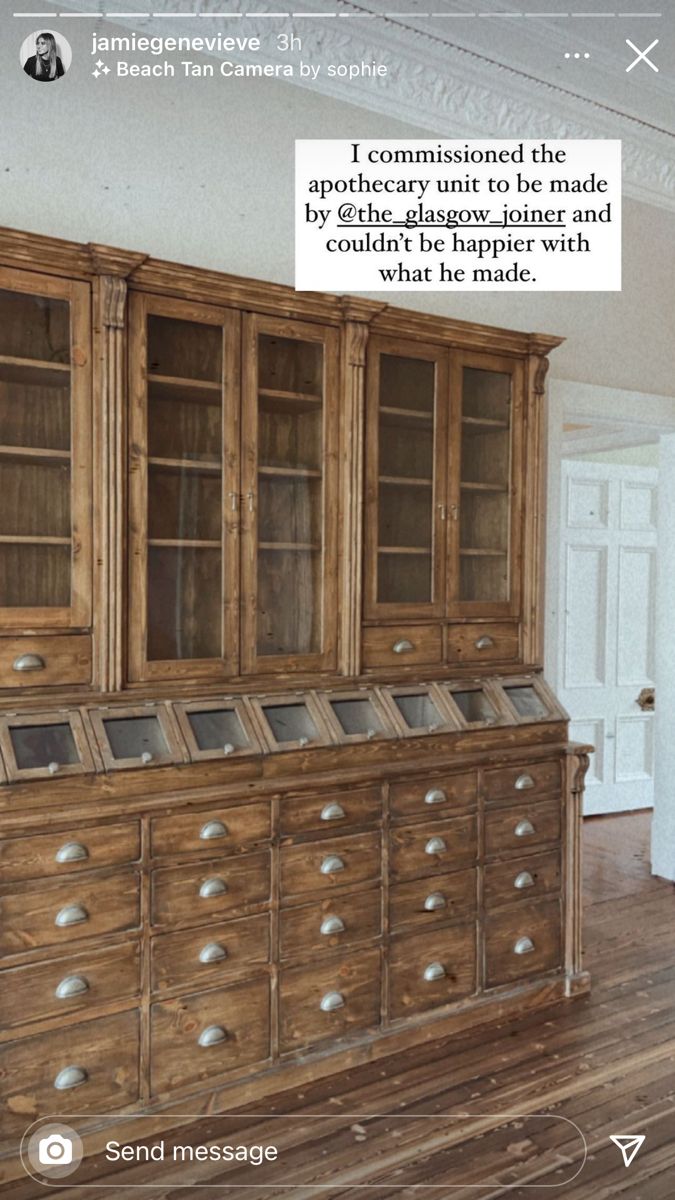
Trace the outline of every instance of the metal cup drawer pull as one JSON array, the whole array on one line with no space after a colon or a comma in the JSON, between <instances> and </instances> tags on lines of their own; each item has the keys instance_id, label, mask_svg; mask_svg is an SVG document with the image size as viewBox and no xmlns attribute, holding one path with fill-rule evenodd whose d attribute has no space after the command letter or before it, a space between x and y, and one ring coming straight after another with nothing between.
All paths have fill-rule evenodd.
<instances>
[{"instance_id":1,"label":"metal cup drawer pull","mask_svg":"<svg viewBox=\"0 0 675 1200\"><path fill-rule=\"evenodd\" d=\"M54 1081L54 1088L58 1090L68 1090L86 1083L88 1079L88 1072L83 1068L76 1066L70 1066L61 1070L56 1077Z\"/></svg>"},{"instance_id":2,"label":"metal cup drawer pull","mask_svg":"<svg viewBox=\"0 0 675 1200\"><path fill-rule=\"evenodd\" d=\"M515 889L522 890L534 886L535 881L531 874L527 871L522 871L515 877L513 885Z\"/></svg>"},{"instance_id":3,"label":"metal cup drawer pull","mask_svg":"<svg viewBox=\"0 0 675 1200\"><path fill-rule=\"evenodd\" d=\"M199 889L199 896L202 898L212 898L216 896L222 895L227 892L227 884L222 878L216 877L211 877L203 882Z\"/></svg>"},{"instance_id":4,"label":"metal cup drawer pull","mask_svg":"<svg viewBox=\"0 0 675 1200\"><path fill-rule=\"evenodd\" d=\"M435 837L430 838L425 847L425 853L429 855L434 855L442 853L447 850L447 845L445 841L442 837L435 836Z\"/></svg>"},{"instance_id":5,"label":"metal cup drawer pull","mask_svg":"<svg viewBox=\"0 0 675 1200\"><path fill-rule=\"evenodd\" d=\"M447 902L445 896L439 892L428 894L424 902L424 910L428 912L432 912L441 910L447 908Z\"/></svg>"},{"instance_id":6,"label":"metal cup drawer pull","mask_svg":"<svg viewBox=\"0 0 675 1200\"><path fill-rule=\"evenodd\" d=\"M201 840L208 840L228 836L229 832L225 824L220 820L215 819L208 822L201 828L199 836Z\"/></svg>"},{"instance_id":7,"label":"metal cup drawer pull","mask_svg":"<svg viewBox=\"0 0 675 1200\"><path fill-rule=\"evenodd\" d=\"M345 932L345 925L343 921L340 917L334 915L330 915L323 920L320 927L320 934L324 936L329 936L335 934Z\"/></svg>"},{"instance_id":8,"label":"metal cup drawer pull","mask_svg":"<svg viewBox=\"0 0 675 1200\"><path fill-rule=\"evenodd\" d=\"M428 964L423 973L423 978L425 982L434 982L446 977L446 970L442 963L435 961L429 964Z\"/></svg>"},{"instance_id":9,"label":"metal cup drawer pull","mask_svg":"<svg viewBox=\"0 0 675 1200\"><path fill-rule=\"evenodd\" d=\"M321 812L320 817L321 821L326 821L339 820L344 818L346 814L343 808L338 802L326 804Z\"/></svg>"},{"instance_id":10,"label":"metal cup drawer pull","mask_svg":"<svg viewBox=\"0 0 675 1200\"><path fill-rule=\"evenodd\" d=\"M515 825L514 832L515 836L520 838L534 835L536 832L535 828L529 819L522 819Z\"/></svg>"},{"instance_id":11,"label":"metal cup drawer pull","mask_svg":"<svg viewBox=\"0 0 675 1200\"><path fill-rule=\"evenodd\" d=\"M202 1047L209 1047L220 1044L227 1040L228 1036L227 1032L224 1027L216 1025L208 1027L201 1032L198 1039L198 1045Z\"/></svg>"},{"instance_id":12,"label":"metal cup drawer pull","mask_svg":"<svg viewBox=\"0 0 675 1200\"><path fill-rule=\"evenodd\" d=\"M393 652L397 654L403 654L409 652L414 651L415 646L408 638L401 638L394 643L392 647Z\"/></svg>"},{"instance_id":13,"label":"metal cup drawer pull","mask_svg":"<svg viewBox=\"0 0 675 1200\"><path fill-rule=\"evenodd\" d=\"M478 638L474 643L475 649L482 650L490 648L494 646L494 639L487 635L485 635Z\"/></svg>"},{"instance_id":14,"label":"metal cup drawer pull","mask_svg":"<svg viewBox=\"0 0 675 1200\"><path fill-rule=\"evenodd\" d=\"M525 790L533 788L535 785L535 781L529 773L525 772L517 777L515 784L515 790Z\"/></svg>"},{"instance_id":15,"label":"metal cup drawer pull","mask_svg":"<svg viewBox=\"0 0 675 1200\"><path fill-rule=\"evenodd\" d=\"M27 672L44 670L46 665L45 660L39 655L31 653L24 653L14 660L12 669L17 672Z\"/></svg>"},{"instance_id":16,"label":"metal cup drawer pull","mask_svg":"<svg viewBox=\"0 0 675 1200\"><path fill-rule=\"evenodd\" d=\"M321 1011L328 1013L336 1011L345 1005L344 996L340 993L336 991L326 993L323 997L320 1003L320 1007Z\"/></svg>"},{"instance_id":17,"label":"metal cup drawer pull","mask_svg":"<svg viewBox=\"0 0 675 1200\"><path fill-rule=\"evenodd\" d=\"M514 953L518 955L524 955L533 952L535 949L535 945L529 936L521 936L516 942L513 948Z\"/></svg>"},{"instance_id":18,"label":"metal cup drawer pull","mask_svg":"<svg viewBox=\"0 0 675 1200\"><path fill-rule=\"evenodd\" d=\"M89 914L86 908L78 902L64 907L58 912L55 918L55 926L62 928L86 922L89 918Z\"/></svg>"},{"instance_id":19,"label":"metal cup drawer pull","mask_svg":"<svg viewBox=\"0 0 675 1200\"><path fill-rule=\"evenodd\" d=\"M433 805L446 802L448 797L445 791L439 788L431 788L425 793L424 802L429 805Z\"/></svg>"},{"instance_id":20,"label":"metal cup drawer pull","mask_svg":"<svg viewBox=\"0 0 675 1200\"><path fill-rule=\"evenodd\" d=\"M76 842L69 842L60 847L55 856L55 861L60 864L85 860L89 858L89 854L88 850L83 844Z\"/></svg>"},{"instance_id":21,"label":"metal cup drawer pull","mask_svg":"<svg viewBox=\"0 0 675 1200\"><path fill-rule=\"evenodd\" d=\"M55 997L60 1000L70 999L74 997L82 995L89 991L90 985L86 978L82 976L75 975L64 977L57 986L54 993Z\"/></svg>"},{"instance_id":22,"label":"metal cup drawer pull","mask_svg":"<svg viewBox=\"0 0 675 1200\"><path fill-rule=\"evenodd\" d=\"M338 855L329 855L321 862L320 872L325 875L328 875L345 869L345 863Z\"/></svg>"},{"instance_id":23,"label":"metal cup drawer pull","mask_svg":"<svg viewBox=\"0 0 675 1200\"><path fill-rule=\"evenodd\" d=\"M199 953L199 962L203 964L209 964L227 959L227 949L219 943L213 942L205 945Z\"/></svg>"}]
</instances>

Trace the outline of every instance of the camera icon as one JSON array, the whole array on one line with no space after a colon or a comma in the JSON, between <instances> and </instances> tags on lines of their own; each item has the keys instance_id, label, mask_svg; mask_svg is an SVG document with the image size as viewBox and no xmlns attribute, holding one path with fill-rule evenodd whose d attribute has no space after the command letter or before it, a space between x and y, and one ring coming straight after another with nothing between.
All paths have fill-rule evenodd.
<instances>
[{"instance_id":1,"label":"camera icon","mask_svg":"<svg viewBox=\"0 0 675 1200\"><path fill-rule=\"evenodd\" d=\"M49 1167L60 1167L72 1164L73 1158L73 1144L70 1138L65 1137L57 1133L52 1134L39 1140L37 1157L40 1164Z\"/></svg>"}]
</instances>

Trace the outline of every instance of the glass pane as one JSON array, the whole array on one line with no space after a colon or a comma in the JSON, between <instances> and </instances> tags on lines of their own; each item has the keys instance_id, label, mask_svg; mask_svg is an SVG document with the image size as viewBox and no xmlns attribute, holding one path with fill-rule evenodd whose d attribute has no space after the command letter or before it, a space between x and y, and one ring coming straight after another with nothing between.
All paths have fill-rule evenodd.
<instances>
[{"instance_id":1,"label":"glass pane","mask_svg":"<svg viewBox=\"0 0 675 1200\"><path fill-rule=\"evenodd\" d=\"M310 741L319 740L319 733L309 712L303 703L289 705L265 706L264 712L276 741L280 744L287 742L294 742L303 739Z\"/></svg>"},{"instance_id":2,"label":"glass pane","mask_svg":"<svg viewBox=\"0 0 675 1200\"><path fill-rule=\"evenodd\" d=\"M150 315L148 319L148 655L149 661L212 658L222 656L223 582L222 578L223 448L223 327Z\"/></svg>"},{"instance_id":3,"label":"glass pane","mask_svg":"<svg viewBox=\"0 0 675 1200\"><path fill-rule=\"evenodd\" d=\"M509 597L509 559L511 460L511 375L502 372L465 368L463 374L462 409L460 537L460 601L505 602Z\"/></svg>"},{"instance_id":4,"label":"glass pane","mask_svg":"<svg viewBox=\"0 0 675 1200\"><path fill-rule=\"evenodd\" d=\"M493 706L485 694L480 690L472 690L468 691L454 691L450 694L465 719L469 723L477 722L492 723L496 722L497 716Z\"/></svg>"},{"instance_id":5,"label":"glass pane","mask_svg":"<svg viewBox=\"0 0 675 1200\"><path fill-rule=\"evenodd\" d=\"M324 356L322 344L266 335L259 336L258 423L258 482L257 653L262 656L281 656L321 652L323 587L322 569L323 479L323 385Z\"/></svg>"},{"instance_id":6,"label":"glass pane","mask_svg":"<svg viewBox=\"0 0 675 1200\"><path fill-rule=\"evenodd\" d=\"M31 769L48 768L51 763L62 765L76 764L80 762L70 723L59 724L9 727L9 732L18 768L22 770Z\"/></svg>"},{"instance_id":7,"label":"glass pane","mask_svg":"<svg viewBox=\"0 0 675 1200\"><path fill-rule=\"evenodd\" d=\"M0 494L3 500L0 510L0 607L68 607L71 602L71 499L70 321L69 302L0 290Z\"/></svg>"},{"instance_id":8,"label":"glass pane","mask_svg":"<svg viewBox=\"0 0 675 1200\"><path fill-rule=\"evenodd\" d=\"M250 744L237 713L235 709L216 709L200 712L188 712L187 716L198 747L201 750L223 749L227 744L235 749L247 748Z\"/></svg>"},{"instance_id":9,"label":"glass pane","mask_svg":"<svg viewBox=\"0 0 675 1200\"><path fill-rule=\"evenodd\" d=\"M550 716L549 710L537 693L533 686L506 686L504 689L508 697L519 716L526 718L546 718Z\"/></svg>"},{"instance_id":10,"label":"glass pane","mask_svg":"<svg viewBox=\"0 0 675 1200\"><path fill-rule=\"evenodd\" d=\"M427 728L445 723L432 699L425 693L394 696L395 702L409 728L414 729Z\"/></svg>"},{"instance_id":11,"label":"glass pane","mask_svg":"<svg viewBox=\"0 0 675 1200\"><path fill-rule=\"evenodd\" d=\"M432 554L434 498L433 488L435 393L435 364L428 361L383 354L380 359L379 432L378 529L377 534L378 550L377 597L379 603L424 603L433 600Z\"/></svg>"},{"instance_id":12,"label":"glass pane","mask_svg":"<svg viewBox=\"0 0 675 1200\"><path fill-rule=\"evenodd\" d=\"M137 717L109 718L102 721L113 757L118 760L131 759L139 759L146 753L159 757L169 755L169 748L157 716Z\"/></svg>"},{"instance_id":13,"label":"glass pane","mask_svg":"<svg viewBox=\"0 0 675 1200\"><path fill-rule=\"evenodd\" d=\"M356 735L360 734L367 736L383 731L383 725L370 699L365 698L361 699L341 700L331 700L330 704L344 733L348 735Z\"/></svg>"}]
</instances>

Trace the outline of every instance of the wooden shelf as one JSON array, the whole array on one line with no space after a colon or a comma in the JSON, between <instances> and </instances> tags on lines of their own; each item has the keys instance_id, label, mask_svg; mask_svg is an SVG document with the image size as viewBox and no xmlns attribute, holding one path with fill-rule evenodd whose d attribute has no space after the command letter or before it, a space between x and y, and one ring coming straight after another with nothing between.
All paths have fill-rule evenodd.
<instances>
[{"instance_id":1,"label":"wooden shelf","mask_svg":"<svg viewBox=\"0 0 675 1200\"><path fill-rule=\"evenodd\" d=\"M320 544L293 542L259 542L258 547L260 550L276 552L286 551L301 552L318 552L322 549Z\"/></svg>"},{"instance_id":2,"label":"wooden shelf","mask_svg":"<svg viewBox=\"0 0 675 1200\"><path fill-rule=\"evenodd\" d=\"M204 549L221 548L221 542L217 540L177 539L148 539L147 546L162 548L175 548L179 549L186 548Z\"/></svg>"},{"instance_id":3,"label":"wooden shelf","mask_svg":"<svg viewBox=\"0 0 675 1200\"><path fill-rule=\"evenodd\" d=\"M509 430L509 422L501 420L488 418L480 418L468 417L462 416L462 425L473 427L478 431L482 428L488 430Z\"/></svg>"},{"instance_id":4,"label":"wooden shelf","mask_svg":"<svg viewBox=\"0 0 675 1200\"><path fill-rule=\"evenodd\" d=\"M379 483L381 483L398 486L421 487L431 488L433 485L433 479L383 475L378 478Z\"/></svg>"},{"instance_id":5,"label":"wooden shelf","mask_svg":"<svg viewBox=\"0 0 675 1200\"><path fill-rule=\"evenodd\" d=\"M0 382L31 384L38 386L47 386L63 388L69 386L70 365L66 364L4 355L0 355Z\"/></svg>"},{"instance_id":6,"label":"wooden shelf","mask_svg":"<svg viewBox=\"0 0 675 1200\"><path fill-rule=\"evenodd\" d=\"M508 551L496 549L462 548L460 548L459 552L461 556L484 557L505 557L508 555Z\"/></svg>"},{"instance_id":7,"label":"wooden shelf","mask_svg":"<svg viewBox=\"0 0 675 1200\"><path fill-rule=\"evenodd\" d=\"M461 481L460 485L461 491L471 491L489 493L508 494L509 488L505 486L501 485L487 483L473 482L467 482Z\"/></svg>"},{"instance_id":8,"label":"wooden shelf","mask_svg":"<svg viewBox=\"0 0 675 1200\"><path fill-rule=\"evenodd\" d=\"M258 466L258 474L267 477L321 479L322 475L321 471L317 469L294 467Z\"/></svg>"},{"instance_id":9,"label":"wooden shelf","mask_svg":"<svg viewBox=\"0 0 675 1200\"><path fill-rule=\"evenodd\" d=\"M222 383L218 381L201 380L163 375L147 372L148 391L152 385L152 394L149 399L158 398L180 402L194 402L220 406L222 398Z\"/></svg>"},{"instance_id":10,"label":"wooden shelf","mask_svg":"<svg viewBox=\"0 0 675 1200\"><path fill-rule=\"evenodd\" d=\"M310 393L295 392L265 388L258 388L259 406L264 412L275 413L297 414L321 409L323 405L323 397Z\"/></svg>"},{"instance_id":11,"label":"wooden shelf","mask_svg":"<svg viewBox=\"0 0 675 1200\"><path fill-rule=\"evenodd\" d=\"M416 547L378 547L378 554L397 555L415 555L430 556L432 552L431 549Z\"/></svg>"},{"instance_id":12,"label":"wooden shelf","mask_svg":"<svg viewBox=\"0 0 675 1200\"><path fill-rule=\"evenodd\" d=\"M221 474L222 466L221 461L217 459L207 460L183 459L177 459L157 457L148 457L148 465L168 471L175 472L189 471L195 473Z\"/></svg>"},{"instance_id":13,"label":"wooden shelf","mask_svg":"<svg viewBox=\"0 0 675 1200\"><path fill-rule=\"evenodd\" d=\"M35 463L69 463L72 455L69 450L65 450L20 446L4 445L0 446L0 458L12 458L24 462L31 461Z\"/></svg>"},{"instance_id":14,"label":"wooden shelf","mask_svg":"<svg viewBox=\"0 0 675 1200\"><path fill-rule=\"evenodd\" d=\"M413 409L407 409L381 405L379 408L379 415L392 419L392 423L396 423L407 424L411 421L430 425L433 421L433 413L425 412Z\"/></svg>"},{"instance_id":15,"label":"wooden shelf","mask_svg":"<svg viewBox=\"0 0 675 1200\"><path fill-rule=\"evenodd\" d=\"M21 535L12 535L0 534L0 544L6 544L29 545L57 545L71 546L71 538L44 535L33 535L29 536Z\"/></svg>"}]
</instances>

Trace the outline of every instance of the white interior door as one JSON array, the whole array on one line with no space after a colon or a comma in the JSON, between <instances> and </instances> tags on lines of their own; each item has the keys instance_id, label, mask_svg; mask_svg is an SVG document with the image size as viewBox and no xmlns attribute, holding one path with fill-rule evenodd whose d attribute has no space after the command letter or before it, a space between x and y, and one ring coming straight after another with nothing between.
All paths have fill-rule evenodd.
<instances>
[{"instance_id":1,"label":"white interior door","mask_svg":"<svg viewBox=\"0 0 675 1200\"><path fill-rule=\"evenodd\" d=\"M558 693L571 718L570 738L596 746L587 780L585 812L591 814L650 807L653 803L653 713L642 711L636 699L643 688L653 686L656 564L656 522L657 470L567 459L563 462L560 560Z\"/></svg>"}]
</instances>

